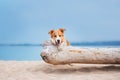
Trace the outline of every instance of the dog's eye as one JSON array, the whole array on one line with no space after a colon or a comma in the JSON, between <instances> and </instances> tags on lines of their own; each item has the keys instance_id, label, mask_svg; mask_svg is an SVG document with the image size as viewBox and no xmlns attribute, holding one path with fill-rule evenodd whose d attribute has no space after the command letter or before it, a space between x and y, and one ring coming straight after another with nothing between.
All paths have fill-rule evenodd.
<instances>
[{"instance_id":1,"label":"dog's eye","mask_svg":"<svg viewBox=\"0 0 120 80\"><path fill-rule=\"evenodd\" d=\"M61 37L61 35L58 36Z\"/></svg>"},{"instance_id":2,"label":"dog's eye","mask_svg":"<svg viewBox=\"0 0 120 80\"><path fill-rule=\"evenodd\" d=\"M53 37L58 37L56 35Z\"/></svg>"}]
</instances>

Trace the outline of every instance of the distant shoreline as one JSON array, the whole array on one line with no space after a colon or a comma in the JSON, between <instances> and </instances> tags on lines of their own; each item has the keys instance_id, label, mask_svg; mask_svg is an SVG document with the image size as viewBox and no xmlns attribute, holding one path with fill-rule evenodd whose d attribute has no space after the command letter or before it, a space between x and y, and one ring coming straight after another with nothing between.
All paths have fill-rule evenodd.
<instances>
[{"instance_id":1,"label":"distant shoreline","mask_svg":"<svg viewBox=\"0 0 120 80\"><path fill-rule=\"evenodd\" d=\"M71 45L76 46L120 46L120 41L96 41L92 42L71 42ZM0 43L0 46L42 46L42 44L41 44L37 43L39 44L27 43L17 43L19 44L15 43Z\"/></svg>"}]
</instances>

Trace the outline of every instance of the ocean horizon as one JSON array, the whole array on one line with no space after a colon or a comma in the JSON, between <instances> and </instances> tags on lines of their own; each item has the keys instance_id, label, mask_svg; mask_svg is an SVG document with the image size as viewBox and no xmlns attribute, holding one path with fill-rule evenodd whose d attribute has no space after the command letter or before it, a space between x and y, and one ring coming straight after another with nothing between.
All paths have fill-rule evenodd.
<instances>
[{"instance_id":1,"label":"ocean horizon","mask_svg":"<svg viewBox=\"0 0 120 80\"><path fill-rule=\"evenodd\" d=\"M70 44L74 46L120 46L120 41L95 41L91 42L71 42ZM42 43L35 43L37 44L33 43L0 43L0 46L42 46Z\"/></svg>"}]
</instances>

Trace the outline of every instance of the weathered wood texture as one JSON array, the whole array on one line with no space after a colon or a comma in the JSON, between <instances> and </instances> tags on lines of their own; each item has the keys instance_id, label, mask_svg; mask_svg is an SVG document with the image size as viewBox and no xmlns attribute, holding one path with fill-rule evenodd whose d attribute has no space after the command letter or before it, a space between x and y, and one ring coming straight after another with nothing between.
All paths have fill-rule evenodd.
<instances>
[{"instance_id":1,"label":"weathered wood texture","mask_svg":"<svg viewBox=\"0 0 120 80\"><path fill-rule=\"evenodd\" d=\"M58 47L53 45L49 39L48 41L46 41L43 45L43 51L41 52L41 56L45 62L52 64L56 64L55 65L59 64L63 64L78 63L87 63L91 64L89 63L94 64L120 64L120 48L88 48L72 47L73 46L66 47L62 47L64 46Z\"/></svg>"}]
</instances>

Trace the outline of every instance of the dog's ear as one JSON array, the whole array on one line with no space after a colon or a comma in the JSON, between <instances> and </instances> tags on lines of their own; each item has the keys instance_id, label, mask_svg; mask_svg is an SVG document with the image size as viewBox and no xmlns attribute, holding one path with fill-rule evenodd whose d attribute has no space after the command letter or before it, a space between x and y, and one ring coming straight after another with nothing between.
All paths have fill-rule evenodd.
<instances>
[{"instance_id":1,"label":"dog's ear","mask_svg":"<svg viewBox=\"0 0 120 80\"><path fill-rule=\"evenodd\" d=\"M51 31L47 33L49 34L52 34L54 31L55 30L49 30Z\"/></svg>"},{"instance_id":2,"label":"dog's ear","mask_svg":"<svg viewBox=\"0 0 120 80\"><path fill-rule=\"evenodd\" d=\"M65 30L66 32L66 29L62 28L59 29L63 34Z\"/></svg>"}]
</instances>

